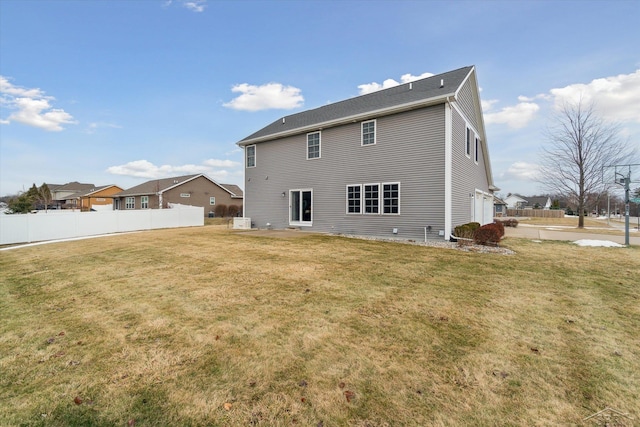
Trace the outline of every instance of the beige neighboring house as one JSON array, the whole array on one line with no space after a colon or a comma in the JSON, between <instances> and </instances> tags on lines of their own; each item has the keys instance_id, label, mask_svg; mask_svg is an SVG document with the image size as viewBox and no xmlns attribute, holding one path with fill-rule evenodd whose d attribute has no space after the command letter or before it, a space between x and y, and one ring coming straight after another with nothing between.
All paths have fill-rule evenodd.
<instances>
[{"instance_id":1,"label":"beige neighboring house","mask_svg":"<svg viewBox=\"0 0 640 427\"><path fill-rule=\"evenodd\" d=\"M113 210L113 195L124 190L120 187L114 184L91 188L90 190L80 191L67 197L65 205L70 206L75 209L81 209L82 211L101 210Z\"/></svg>"},{"instance_id":2,"label":"beige neighboring house","mask_svg":"<svg viewBox=\"0 0 640 427\"><path fill-rule=\"evenodd\" d=\"M159 209L169 208L169 204L177 204L204 207L205 217L214 212L216 205L222 204L228 206L234 205L238 207L238 211L242 213L243 203L243 191L236 185L218 183L204 174L190 175L152 180L120 192L114 195L114 210Z\"/></svg>"},{"instance_id":3,"label":"beige neighboring house","mask_svg":"<svg viewBox=\"0 0 640 427\"><path fill-rule=\"evenodd\" d=\"M52 196L52 205L57 205L58 208L63 208L67 207L66 202L69 197L77 193L81 192L85 192L95 188L94 184L85 183L81 183L74 181L62 185L58 184L47 184Z\"/></svg>"}]
</instances>

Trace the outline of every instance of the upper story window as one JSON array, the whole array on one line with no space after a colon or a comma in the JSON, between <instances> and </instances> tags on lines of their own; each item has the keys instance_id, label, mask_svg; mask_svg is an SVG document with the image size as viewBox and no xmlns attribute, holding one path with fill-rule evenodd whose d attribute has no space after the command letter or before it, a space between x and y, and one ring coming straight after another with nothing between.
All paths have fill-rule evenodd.
<instances>
[{"instance_id":1,"label":"upper story window","mask_svg":"<svg viewBox=\"0 0 640 427\"><path fill-rule=\"evenodd\" d=\"M215 197L210 197L210 205L215 205Z\"/></svg>"},{"instance_id":2,"label":"upper story window","mask_svg":"<svg viewBox=\"0 0 640 427\"><path fill-rule=\"evenodd\" d=\"M362 136L361 145L372 145L376 143L376 123L375 119L370 121L362 122Z\"/></svg>"},{"instance_id":3,"label":"upper story window","mask_svg":"<svg viewBox=\"0 0 640 427\"><path fill-rule=\"evenodd\" d=\"M478 163L479 157L480 139L476 137L475 140L475 162Z\"/></svg>"},{"instance_id":4,"label":"upper story window","mask_svg":"<svg viewBox=\"0 0 640 427\"><path fill-rule=\"evenodd\" d=\"M255 145L251 145L246 147L246 166L247 168L256 166L256 147Z\"/></svg>"},{"instance_id":5,"label":"upper story window","mask_svg":"<svg viewBox=\"0 0 640 427\"><path fill-rule=\"evenodd\" d=\"M307 159L320 158L321 148L321 136L320 132L316 132L307 134Z\"/></svg>"},{"instance_id":6,"label":"upper story window","mask_svg":"<svg viewBox=\"0 0 640 427\"><path fill-rule=\"evenodd\" d=\"M471 147L472 133L471 129L467 127L466 130L466 146L465 150L466 156L470 158L471 154Z\"/></svg>"},{"instance_id":7,"label":"upper story window","mask_svg":"<svg viewBox=\"0 0 640 427\"><path fill-rule=\"evenodd\" d=\"M141 209L148 209L149 207L149 196L141 196Z\"/></svg>"}]
</instances>

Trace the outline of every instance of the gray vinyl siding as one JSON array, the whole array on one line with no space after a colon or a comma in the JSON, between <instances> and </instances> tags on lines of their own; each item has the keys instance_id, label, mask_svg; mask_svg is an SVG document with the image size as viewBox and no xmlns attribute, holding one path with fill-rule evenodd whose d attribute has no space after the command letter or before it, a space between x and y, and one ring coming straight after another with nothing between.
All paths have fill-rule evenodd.
<instances>
[{"instance_id":1,"label":"gray vinyl siding","mask_svg":"<svg viewBox=\"0 0 640 427\"><path fill-rule=\"evenodd\" d=\"M444 230L444 154L445 142L444 104L397 114L376 118L376 145L361 146L361 121L321 130L321 158L306 160L306 133L256 145L256 167L245 169L245 216L250 217L254 227L265 228L268 224L275 229L289 227L289 189L313 189L313 226L303 228L315 231L416 239L424 239L424 226L430 225L433 229L428 238L437 238L437 230ZM346 214L346 185L400 182L400 215ZM392 233L393 227L398 229L397 236Z\"/></svg>"},{"instance_id":2,"label":"gray vinyl siding","mask_svg":"<svg viewBox=\"0 0 640 427\"><path fill-rule=\"evenodd\" d=\"M478 115L475 109L475 105L473 93L472 83L471 79L467 79L467 80L461 88L458 94L457 100L459 106L463 113L473 126L477 130L481 128L478 122Z\"/></svg>"},{"instance_id":3,"label":"gray vinyl siding","mask_svg":"<svg viewBox=\"0 0 640 427\"><path fill-rule=\"evenodd\" d=\"M480 149L478 161L476 165L474 154L474 143L472 143L471 150L471 158L467 157L465 148L467 123L461 115L454 109L452 109L452 227L473 221L473 198L469 196L474 194L476 189L489 193L486 171L484 165L484 153L480 145Z\"/></svg>"}]
</instances>

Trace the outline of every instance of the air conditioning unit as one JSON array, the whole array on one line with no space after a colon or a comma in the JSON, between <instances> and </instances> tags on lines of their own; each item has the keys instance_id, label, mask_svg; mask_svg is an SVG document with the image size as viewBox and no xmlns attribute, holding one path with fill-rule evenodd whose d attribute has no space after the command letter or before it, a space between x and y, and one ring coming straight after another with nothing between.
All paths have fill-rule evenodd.
<instances>
[{"instance_id":1,"label":"air conditioning unit","mask_svg":"<svg viewBox=\"0 0 640 427\"><path fill-rule=\"evenodd\" d=\"M236 229L251 229L251 218L239 217L234 217L233 228Z\"/></svg>"}]
</instances>

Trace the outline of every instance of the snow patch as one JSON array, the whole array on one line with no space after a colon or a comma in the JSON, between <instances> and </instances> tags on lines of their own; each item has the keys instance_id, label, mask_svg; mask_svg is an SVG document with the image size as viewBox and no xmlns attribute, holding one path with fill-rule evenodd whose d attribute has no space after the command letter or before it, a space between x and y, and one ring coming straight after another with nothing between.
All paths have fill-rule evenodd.
<instances>
[{"instance_id":1,"label":"snow patch","mask_svg":"<svg viewBox=\"0 0 640 427\"><path fill-rule=\"evenodd\" d=\"M594 240L582 239L584 240L579 240L572 243L579 245L577 246L584 246L605 247L623 247L625 246L611 241L599 240Z\"/></svg>"}]
</instances>

